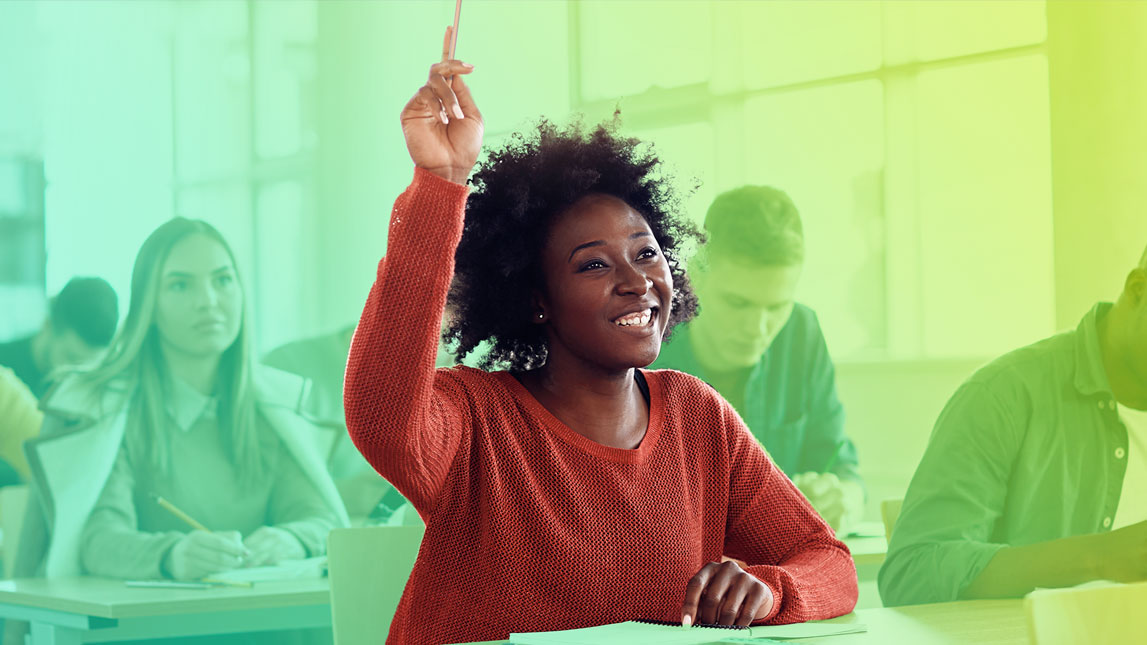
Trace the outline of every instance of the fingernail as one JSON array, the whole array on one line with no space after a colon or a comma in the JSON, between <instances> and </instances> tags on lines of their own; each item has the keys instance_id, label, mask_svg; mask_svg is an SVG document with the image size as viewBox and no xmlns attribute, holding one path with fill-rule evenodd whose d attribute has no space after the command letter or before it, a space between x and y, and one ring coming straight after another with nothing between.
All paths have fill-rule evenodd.
<instances>
[{"instance_id":1,"label":"fingernail","mask_svg":"<svg viewBox=\"0 0 1147 645\"><path fill-rule=\"evenodd\" d=\"M686 628L690 627L692 623L692 617L686 613L682 620L682 626Z\"/></svg>"},{"instance_id":2,"label":"fingernail","mask_svg":"<svg viewBox=\"0 0 1147 645\"><path fill-rule=\"evenodd\" d=\"M471 69L475 66L473 65L468 63L462 62L462 66L466 68Z\"/></svg>"},{"instance_id":3,"label":"fingernail","mask_svg":"<svg viewBox=\"0 0 1147 645\"><path fill-rule=\"evenodd\" d=\"M459 119L463 119L465 118L461 108L458 104L454 104L453 109L454 115Z\"/></svg>"},{"instance_id":4,"label":"fingernail","mask_svg":"<svg viewBox=\"0 0 1147 645\"><path fill-rule=\"evenodd\" d=\"M439 117L443 124L447 124L448 126L449 121L446 112L443 110L439 112Z\"/></svg>"}]
</instances>

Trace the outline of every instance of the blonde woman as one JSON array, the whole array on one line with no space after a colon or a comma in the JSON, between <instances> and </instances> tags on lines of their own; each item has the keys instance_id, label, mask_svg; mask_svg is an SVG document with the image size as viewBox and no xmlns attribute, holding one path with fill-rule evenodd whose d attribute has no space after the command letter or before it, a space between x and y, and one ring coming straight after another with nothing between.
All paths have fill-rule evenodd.
<instances>
[{"instance_id":1,"label":"blonde woman","mask_svg":"<svg viewBox=\"0 0 1147 645\"><path fill-rule=\"evenodd\" d=\"M304 388L299 378L264 368L253 373L249 317L244 311L246 298L230 247L216 229L201 221L176 218L160 226L144 243L134 265L130 308L124 326L102 364L91 371L70 376L48 396L44 434L28 450L41 507L31 506L16 575L74 575L82 573L109 577L195 579L220 570L263 565L323 554L329 529L347 524L346 513L310 439L311 429L296 410ZM211 530L194 530L157 503L156 496L165 498Z\"/></svg>"}]
</instances>

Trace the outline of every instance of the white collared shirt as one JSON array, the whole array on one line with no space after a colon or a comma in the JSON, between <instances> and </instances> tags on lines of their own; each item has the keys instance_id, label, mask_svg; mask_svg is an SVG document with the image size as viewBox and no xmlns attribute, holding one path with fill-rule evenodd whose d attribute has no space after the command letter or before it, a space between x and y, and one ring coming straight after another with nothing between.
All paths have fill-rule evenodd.
<instances>
[{"instance_id":1,"label":"white collared shirt","mask_svg":"<svg viewBox=\"0 0 1147 645\"><path fill-rule=\"evenodd\" d=\"M1147 519L1147 411L1136 410L1122 405L1117 405L1118 414L1128 433L1128 449L1122 457L1127 460L1126 471L1112 529L1130 525Z\"/></svg>"}]
</instances>

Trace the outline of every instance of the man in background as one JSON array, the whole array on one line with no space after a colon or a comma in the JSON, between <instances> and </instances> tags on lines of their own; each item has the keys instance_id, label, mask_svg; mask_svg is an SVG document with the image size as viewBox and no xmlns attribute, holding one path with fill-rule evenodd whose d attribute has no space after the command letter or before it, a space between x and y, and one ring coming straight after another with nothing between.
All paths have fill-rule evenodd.
<instances>
[{"instance_id":1,"label":"man in background","mask_svg":"<svg viewBox=\"0 0 1147 645\"><path fill-rule=\"evenodd\" d=\"M0 345L0 364L10 368L27 386L37 398L42 398L49 387L53 372L59 368L87 364L97 359L112 341L118 322L118 301L114 290L105 280L93 277L72 278L50 302L48 315L40 329L35 334Z\"/></svg>"},{"instance_id":2,"label":"man in background","mask_svg":"<svg viewBox=\"0 0 1147 645\"><path fill-rule=\"evenodd\" d=\"M1147 250L1136 267L1128 273L1116 303L1097 303L1073 329L1004 355L975 373L958 389L939 416L924 455L908 488L879 577L880 594L886 606L985 598L1020 597L1036 588L1067 587L1094 580L1137 582L1147 580L1147 392Z\"/></svg>"},{"instance_id":3,"label":"man in background","mask_svg":"<svg viewBox=\"0 0 1147 645\"><path fill-rule=\"evenodd\" d=\"M780 190L763 186L745 186L719 195L707 211L704 228L709 241L690 262L688 273L700 302L700 314L686 326L677 329L652 367L677 369L700 377L716 389L735 408L776 464L789 476L827 522L838 532L861 517L866 496L859 475L856 449L844 433L844 411L836 393L834 368L814 310L795 302L795 293L804 263L804 237L800 215L790 198Z\"/></svg>"}]
</instances>

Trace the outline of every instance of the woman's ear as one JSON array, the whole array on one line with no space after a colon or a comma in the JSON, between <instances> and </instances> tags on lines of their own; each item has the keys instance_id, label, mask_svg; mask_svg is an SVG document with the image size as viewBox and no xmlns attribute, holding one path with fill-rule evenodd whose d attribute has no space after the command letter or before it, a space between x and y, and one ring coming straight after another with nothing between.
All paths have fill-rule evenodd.
<instances>
[{"instance_id":1,"label":"woman's ear","mask_svg":"<svg viewBox=\"0 0 1147 645\"><path fill-rule=\"evenodd\" d=\"M543 295L539 290L535 289L531 293L531 322L535 324L543 324L548 321L548 315L547 306Z\"/></svg>"}]
</instances>

